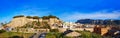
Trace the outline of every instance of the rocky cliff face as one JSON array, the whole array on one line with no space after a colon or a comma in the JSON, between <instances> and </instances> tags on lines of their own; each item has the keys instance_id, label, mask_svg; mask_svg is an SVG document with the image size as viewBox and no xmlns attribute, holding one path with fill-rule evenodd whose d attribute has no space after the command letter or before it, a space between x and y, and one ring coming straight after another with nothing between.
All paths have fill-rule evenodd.
<instances>
[{"instance_id":1,"label":"rocky cliff face","mask_svg":"<svg viewBox=\"0 0 120 38\"><path fill-rule=\"evenodd\" d=\"M48 22L49 25L52 25L56 23L59 24L60 22L60 20L56 18L53 18L47 19L48 21L45 20L45 19L39 18L39 20L37 19L28 18L24 17L16 17L18 18L14 18L11 22L6 25L9 27L13 27L11 28L17 27L21 27L32 22L37 21L38 22L39 21L41 23L46 21L47 22Z\"/></svg>"},{"instance_id":2,"label":"rocky cliff face","mask_svg":"<svg viewBox=\"0 0 120 38\"><path fill-rule=\"evenodd\" d=\"M7 25L7 26L12 27L20 27L24 25L29 22L34 21L31 19L29 19L25 17L18 17L20 18L15 18L8 24Z\"/></svg>"}]
</instances>

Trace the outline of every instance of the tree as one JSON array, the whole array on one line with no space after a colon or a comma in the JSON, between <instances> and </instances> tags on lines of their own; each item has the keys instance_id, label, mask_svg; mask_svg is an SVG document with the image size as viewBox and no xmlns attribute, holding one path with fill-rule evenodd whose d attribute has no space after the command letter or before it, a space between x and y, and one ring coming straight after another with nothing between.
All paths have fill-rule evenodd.
<instances>
[{"instance_id":1,"label":"tree","mask_svg":"<svg viewBox=\"0 0 120 38\"><path fill-rule=\"evenodd\" d=\"M44 23L44 26L43 27L47 29L51 29L50 25L46 22L42 22Z\"/></svg>"},{"instance_id":2,"label":"tree","mask_svg":"<svg viewBox=\"0 0 120 38\"><path fill-rule=\"evenodd\" d=\"M26 16L26 18L34 18L31 16Z\"/></svg>"},{"instance_id":3,"label":"tree","mask_svg":"<svg viewBox=\"0 0 120 38\"><path fill-rule=\"evenodd\" d=\"M44 19L55 18L60 19L58 17L51 15L47 15L49 16L43 16L42 19Z\"/></svg>"},{"instance_id":4,"label":"tree","mask_svg":"<svg viewBox=\"0 0 120 38\"><path fill-rule=\"evenodd\" d=\"M49 17L47 16L43 16L42 19L49 19Z\"/></svg>"},{"instance_id":5,"label":"tree","mask_svg":"<svg viewBox=\"0 0 120 38\"><path fill-rule=\"evenodd\" d=\"M50 32L59 32L59 30L57 29L51 29Z\"/></svg>"},{"instance_id":6,"label":"tree","mask_svg":"<svg viewBox=\"0 0 120 38\"><path fill-rule=\"evenodd\" d=\"M41 18L37 16L33 16L33 19L38 19L37 23L35 24L39 26L40 25L39 18Z\"/></svg>"},{"instance_id":7,"label":"tree","mask_svg":"<svg viewBox=\"0 0 120 38\"><path fill-rule=\"evenodd\" d=\"M24 15L17 15L19 16L15 16L12 18L24 17Z\"/></svg>"},{"instance_id":8,"label":"tree","mask_svg":"<svg viewBox=\"0 0 120 38\"><path fill-rule=\"evenodd\" d=\"M23 36L11 36L13 37L8 37L11 38L23 38Z\"/></svg>"},{"instance_id":9,"label":"tree","mask_svg":"<svg viewBox=\"0 0 120 38\"><path fill-rule=\"evenodd\" d=\"M33 16L33 19L39 19L41 17L35 16Z\"/></svg>"},{"instance_id":10,"label":"tree","mask_svg":"<svg viewBox=\"0 0 120 38\"><path fill-rule=\"evenodd\" d=\"M51 15L47 16L50 18L55 18L60 19L58 17Z\"/></svg>"},{"instance_id":11,"label":"tree","mask_svg":"<svg viewBox=\"0 0 120 38\"><path fill-rule=\"evenodd\" d=\"M56 16L50 15L47 17L52 18L58 18Z\"/></svg>"},{"instance_id":12,"label":"tree","mask_svg":"<svg viewBox=\"0 0 120 38\"><path fill-rule=\"evenodd\" d=\"M1 33L7 32L4 30L0 30L0 34Z\"/></svg>"}]
</instances>

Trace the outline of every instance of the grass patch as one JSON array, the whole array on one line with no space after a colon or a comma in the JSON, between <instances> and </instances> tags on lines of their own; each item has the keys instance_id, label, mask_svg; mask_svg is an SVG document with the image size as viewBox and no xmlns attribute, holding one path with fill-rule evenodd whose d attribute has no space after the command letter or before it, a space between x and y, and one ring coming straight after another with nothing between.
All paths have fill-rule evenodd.
<instances>
[{"instance_id":1,"label":"grass patch","mask_svg":"<svg viewBox=\"0 0 120 38\"><path fill-rule=\"evenodd\" d=\"M81 36L76 37L78 38L102 38L102 36L100 34L92 33L88 31L75 31L81 34ZM47 32L46 38L61 38L63 37L59 37L61 36L61 33L57 32L49 32L48 34ZM73 37L68 36L70 37L67 36L64 36L63 38L75 38Z\"/></svg>"},{"instance_id":2,"label":"grass patch","mask_svg":"<svg viewBox=\"0 0 120 38\"><path fill-rule=\"evenodd\" d=\"M15 36L19 36L22 37L23 35L24 38L28 38L34 33L26 33L14 32L5 32L0 34L0 38L7 38Z\"/></svg>"},{"instance_id":3,"label":"grass patch","mask_svg":"<svg viewBox=\"0 0 120 38\"><path fill-rule=\"evenodd\" d=\"M86 31L75 31L81 33L81 38L101 38L103 37L99 34L93 33Z\"/></svg>"},{"instance_id":4,"label":"grass patch","mask_svg":"<svg viewBox=\"0 0 120 38\"><path fill-rule=\"evenodd\" d=\"M61 33L57 32L49 32L48 34L47 32L46 38L59 38L59 37Z\"/></svg>"}]
</instances>

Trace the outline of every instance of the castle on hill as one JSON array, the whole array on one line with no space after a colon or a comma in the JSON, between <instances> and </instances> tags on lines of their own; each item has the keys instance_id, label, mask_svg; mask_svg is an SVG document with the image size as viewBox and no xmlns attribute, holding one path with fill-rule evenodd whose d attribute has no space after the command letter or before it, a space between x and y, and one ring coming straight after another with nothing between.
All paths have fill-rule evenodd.
<instances>
[{"instance_id":1,"label":"castle on hill","mask_svg":"<svg viewBox=\"0 0 120 38\"><path fill-rule=\"evenodd\" d=\"M33 27L33 25L37 27L41 26L39 27L41 27L47 24L51 27L54 25L61 25L62 23L62 22L58 17L51 15L41 17L35 16L28 16L21 15L17 16L14 16L11 22L6 25L7 26L12 28L21 27L27 25L32 25Z\"/></svg>"}]
</instances>

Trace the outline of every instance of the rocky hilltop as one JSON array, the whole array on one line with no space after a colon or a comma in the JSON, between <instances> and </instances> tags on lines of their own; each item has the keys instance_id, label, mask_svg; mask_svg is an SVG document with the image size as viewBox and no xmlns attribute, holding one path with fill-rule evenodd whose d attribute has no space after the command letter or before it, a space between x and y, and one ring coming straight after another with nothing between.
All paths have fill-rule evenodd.
<instances>
[{"instance_id":1,"label":"rocky hilltop","mask_svg":"<svg viewBox=\"0 0 120 38\"><path fill-rule=\"evenodd\" d=\"M52 16L52 15L40 17L36 16L28 16L20 15L18 16L14 16L11 22L6 25L6 26L14 28L17 27L21 27L27 25L29 25L31 22L32 26L39 25L37 26L42 25L44 25L43 22L48 24L51 25L56 24L54 23L59 24L61 23L61 20L58 20L60 19L55 16ZM33 22L37 22L33 24L32 25Z\"/></svg>"}]
</instances>

